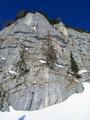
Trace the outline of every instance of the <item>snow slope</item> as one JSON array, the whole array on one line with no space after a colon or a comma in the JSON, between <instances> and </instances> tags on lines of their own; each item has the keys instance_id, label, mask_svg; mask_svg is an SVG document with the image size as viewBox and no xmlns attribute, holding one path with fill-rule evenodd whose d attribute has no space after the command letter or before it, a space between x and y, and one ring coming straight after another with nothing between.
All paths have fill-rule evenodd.
<instances>
[{"instance_id":1,"label":"snow slope","mask_svg":"<svg viewBox=\"0 0 90 120\"><path fill-rule=\"evenodd\" d=\"M63 102L52 106L41 110L29 112L25 111L16 111L11 108L13 107L10 107L10 112L0 112L0 120L90 120L90 84L88 83L84 83L84 85L85 89L83 93L77 94L75 94L73 95Z\"/></svg>"}]
</instances>

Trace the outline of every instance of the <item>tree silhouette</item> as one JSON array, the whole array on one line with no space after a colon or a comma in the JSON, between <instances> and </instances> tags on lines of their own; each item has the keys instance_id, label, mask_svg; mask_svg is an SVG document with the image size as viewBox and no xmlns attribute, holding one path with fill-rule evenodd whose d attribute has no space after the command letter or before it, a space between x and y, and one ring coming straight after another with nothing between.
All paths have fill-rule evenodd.
<instances>
[{"instance_id":1,"label":"tree silhouette","mask_svg":"<svg viewBox=\"0 0 90 120\"><path fill-rule=\"evenodd\" d=\"M17 19L21 18L25 16L26 16L26 15L28 11L24 10L21 10L17 13L16 18Z\"/></svg>"},{"instance_id":2,"label":"tree silhouette","mask_svg":"<svg viewBox=\"0 0 90 120\"><path fill-rule=\"evenodd\" d=\"M74 59L72 52L71 52L70 56L71 62L71 69L73 72L75 76L76 76L79 70L78 66L75 60Z\"/></svg>"}]
</instances>

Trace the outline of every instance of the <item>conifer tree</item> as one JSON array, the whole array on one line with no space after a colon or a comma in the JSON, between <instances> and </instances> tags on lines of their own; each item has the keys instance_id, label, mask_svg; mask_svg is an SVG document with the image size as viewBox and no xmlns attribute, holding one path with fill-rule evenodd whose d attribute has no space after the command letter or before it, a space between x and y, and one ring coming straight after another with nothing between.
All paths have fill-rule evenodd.
<instances>
[{"instance_id":1,"label":"conifer tree","mask_svg":"<svg viewBox=\"0 0 90 120\"><path fill-rule=\"evenodd\" d=\"M74 59L72 52L71 52L70 56L71 62L71 69L76 76L79 70L78 66L75 60Z\"/></svg>"}]
</instances>

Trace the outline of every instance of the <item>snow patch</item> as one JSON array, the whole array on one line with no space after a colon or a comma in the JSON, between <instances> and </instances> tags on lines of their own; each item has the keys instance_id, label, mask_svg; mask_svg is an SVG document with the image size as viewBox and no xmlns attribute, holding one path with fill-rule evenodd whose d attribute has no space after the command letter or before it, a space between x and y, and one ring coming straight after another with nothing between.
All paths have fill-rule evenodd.
<instances>
[{"instance_id":1,"label":"snow patch","mask_svg":"<svg viewBox=\"0 0 90 120\"><path fill-rule=\"evenodd\" d=\"M69 74L67 75L70 77L73 75Z\"/></svg>"},{"instance_id":2,"label":"snow patch","mask_svg":"<svg viewBox=\"0 0 90 120\"><path fill-rule=\"evenodd\" d=\"M58 64L55 63L55 64L57 67L61 67L61 68L65 67L65 66Z\"/></svg>"},{"instance_id":3,"label":"snow patch","mask_svg":"<svg viewBox=\"0 0 90 120\"><path fill-rule=\"evenodd\" d=\"M25 50L28 50L30 48L25 48Z\"/></svg>"},{"instance_id":4,"label":"snow patch","mask_svg":"<svg viewBox=\"0 0 90 120\"><path fill-rule=\"evenodd\" d=\"M17 75L18 73L12 70L9 70L9 73L12 74Z\"/></svg>"},{"instance_id":5,"label":"snow patch","mask_svg":"<svg viewBox=\"0 0 90 120\"><path fill-rule=\"evenodd\" d=\"M65 66L58 64L54 63L57 67L61 67L61 68L65 67ZM43 60L40 60L38 61L44 64L48 62L44 60Z\"/></svg>"},{"instance_id":6,"label":"snow patch","mask_svg":"<svg viewBox=\"0 0 90 120\"><path fill-rule=\"evenodd\" d=\"M8 72L13 75L18 75L18 73L14 70L13 69L13 65L10 65L8 69Z\"/></svg>"},{"instance_id":7,"label":"snow patch","mask_svg":"<svg viewBox=\"0 0 90 120\"><path fill-rule=\"evenodd\" d=\"M47 62L43 60L39 60L39 62L43 63L43 64Z\"/></svg>"},{"instance_id":8,"label":"snow patch","mask_svg":"<svg viewBox=\"0 0 90 120\"><path fill-rule=\"evenodd\" d=\"M12 108L14 107L9 106L10 112L16 111Z\"/></svg>"},{"instance_id":9,"label":"snow patch","mask_svg":"<svg viewBox=\"0 0 90 120\"><path fill-rule=\"evenodd\" d=\"M2 59L2 60L6 60L3 56Z\"/></svg>"},{"instance_id":10,"label":"snow patch","mask_svg":"<svg viewBox=\"0 0 90 120\"><path fill-rule=\"evenodd\" d=\"M88 72L85 68L84 70L80 70L78 73L78 74L82 74Z\"/></svg>"},{"instance_id":11,"label":"snow patch","mask_svg":"<svg viewBox=\"0 0 90 120\"><path fill-rule=\"evenodd\" d=\"M80 81L76 79L74 81L78 83L80 83Z\"/></svg>"}]
</instances>

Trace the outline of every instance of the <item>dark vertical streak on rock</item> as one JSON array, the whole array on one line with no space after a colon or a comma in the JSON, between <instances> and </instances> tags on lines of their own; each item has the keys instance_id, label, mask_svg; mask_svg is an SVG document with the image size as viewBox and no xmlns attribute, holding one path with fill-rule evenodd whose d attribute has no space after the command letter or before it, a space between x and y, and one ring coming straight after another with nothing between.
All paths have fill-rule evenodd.
<instances>
[{"instance_id":1,"label":"dark vertical streak on rock","mask_svg":"<svg viewBox=\"0 0 90 120\"><path fill-rule=\"evenodd\" d=\"M28 110L30 110L34 99L34 92L32 92L32 94L30 104L28 108Z\"/></svg>"}]
</instances>

